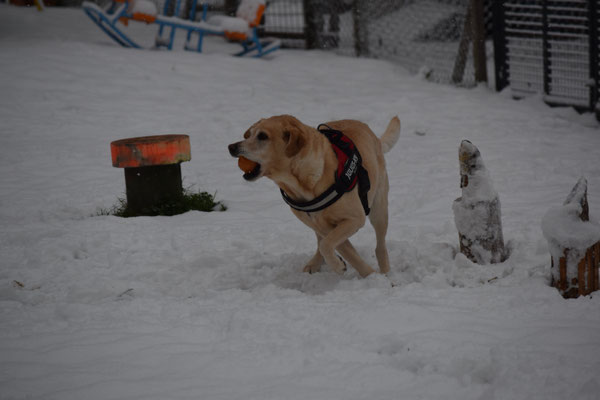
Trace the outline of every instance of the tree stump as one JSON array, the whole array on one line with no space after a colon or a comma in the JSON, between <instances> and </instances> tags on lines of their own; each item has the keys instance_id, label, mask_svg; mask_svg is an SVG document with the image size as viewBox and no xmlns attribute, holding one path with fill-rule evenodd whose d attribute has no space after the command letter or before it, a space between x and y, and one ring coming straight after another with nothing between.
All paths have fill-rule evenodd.
<instances>
[{"instance_id":1,"label":"tree stump","mask_svg":"<svg viewBox=\"0 0 600 400\"><path fill-rule=\"evenodd\" d=\"M542 229L551 253L551 285L557 288L564 298L574 298L592 293L600 288L600 226L589 221L589 207L587 197L587 180L581 177L566 199L562 207L552 208L544 216L542 220Z\"/></svg>"},{"instance_id":2,"label":"tree stump","mask_svg":"<svg viewBox=\"0 0 600 400\"><path fill-rule=\"evenodd\" d=\"M126 194L127 198L127 212L131 215L151 215L153 209L162 204L180 200L183 194L180 163L191 159L189 135L160 135L132 138L119 140L111 143L112 166L125 169Z\"/></svg>"},{"instance_id":3,"label":"tree stump","mask_svg":"<svg viewBox=\"0 0 600 400\"><path fill-rule=\"evenodd\" d=\"M501 219L501 209L498 195L494 188L490 177L481 157L479 150L469 141L465 140L460 143L459 156L462 196L454 201L453 208L455 223L459 234L460 252L472 261L479 264L497 263L502 262L507 258L503 237Z\"/></svg>"}]
</instances>

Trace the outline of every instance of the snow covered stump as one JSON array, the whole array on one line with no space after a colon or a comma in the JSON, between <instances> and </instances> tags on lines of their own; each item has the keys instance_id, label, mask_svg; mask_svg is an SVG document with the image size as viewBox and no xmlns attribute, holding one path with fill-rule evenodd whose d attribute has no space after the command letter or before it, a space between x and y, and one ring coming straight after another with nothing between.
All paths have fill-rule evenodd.
<instances>
[{"instance_id":1,"label":"snow covered stump","mask_svg":"<svg viewBox=\"0 0 600 400\"><path fill-rule=\"evenodd\" d=\"M585 178L580 178L565 201L562 207L553 208L547 211L542 220L542 229L549 246L551 254L552 286L557 288L565 298L575 298L582 295L587 295L599 289L600 247L600 226L589 221L589 208L587 198L587 182Z\"/></svg>"},{"instance_id":2,"label":"snow covered stump","mask_svg":"<svg viewBox=\"0 0 600 400\"><path fill-rule=\"evenodd\" d=\"M112 166L125 169L126 194L127 198L127 212L133 215L148 215L152 209L161 204L182 199L183 193L180 163L191 159L189 135L159 135L124 139L111 142Z\"/></svg>"},{"instance_id":3,"label":"snow covered stump","mask_svg":"<svg viewBox=\"0 0 600 400\"><path fill-rule=\"evenodd\" d=\"M502 262L507 258L503 238L499 197L493 186L488 172L482 160L479 150L469 140L463 140L459 148L459 156L462 196L454 201L453 208L456 226L459 234L460 252L472 261L479 264L497 263Z\"/></svg>"}]
</instances>

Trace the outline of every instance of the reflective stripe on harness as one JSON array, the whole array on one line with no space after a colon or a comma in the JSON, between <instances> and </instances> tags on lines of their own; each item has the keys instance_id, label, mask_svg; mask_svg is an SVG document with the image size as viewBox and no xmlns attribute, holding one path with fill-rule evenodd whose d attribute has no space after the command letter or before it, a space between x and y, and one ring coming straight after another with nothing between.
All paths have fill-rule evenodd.
<instances>
[{"instance_id":1,"label":"reflective stripe on harness","mask_svg":"<svg viewBox=\"0 0 600 400\"><path fill-rule=\"evenodd\" d=\"M350 191L358 184L359 195L365 214L369 215L370 210L368 204L367 194L370 188L370 182L367 171L362 165L362 159L358 150L352 141L340 131L335 130L324 124L322 124L316 129L329 140L332 146L338 160L338 168L336 172L334 184L323 193L311 201L305 202L298 202L292 199L281 189L281 193L284 200L289 206L297 210L305 212L314 212L322 210L334 203L344 194Z\"/></svg>"}]
</instances>

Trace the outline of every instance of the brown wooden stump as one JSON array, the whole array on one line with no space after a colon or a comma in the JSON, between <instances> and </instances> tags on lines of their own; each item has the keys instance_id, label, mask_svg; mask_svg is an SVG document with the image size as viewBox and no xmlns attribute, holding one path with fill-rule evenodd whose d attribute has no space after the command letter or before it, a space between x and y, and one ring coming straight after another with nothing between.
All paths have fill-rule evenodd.
<instances>
[{"instance_id":1,"label":"brown wooden stump","mask_svg":"<svg viewBox=\"0 0 600 400\"><path fill-rule=\"evenodd\" d=\"M478 149L470 141L464 140L461 144L459 150L459 156L462 196L454 201L453 206L456 226L459 234L460 252L472 261L479 264L497 263L502 262L507 258L503 237L501 219L501 209L498 195L493 186Z\"/></svg>"},{"instance_id":2,"label":"brown wooden stump","mask_svg":"<svg viewBox=\"0 0 600 400\"><path fill-rule=\"evenodd\" d=\"M568 248L561 246L565 236L579 234L577 231L569 232L575 225L565 226L559 233L561 237L557 238L556 227L549 226L550 222L543 223L544 233L552 251L551 260L552 277L551 285L557 288L564 298L574 298L587 295L600 289L600 226L597 230L597 242L593 243L595 239L587 240L592 243L589 247L581 249L577 248ZM582 177L574 187L562 207L578 206L579 211L575 217L581 221L581 229L590 229L584 225L589 223L589 207L587 197L587 181ZM562 209L550 210L544 217L547 222L556 216Z\"/></svg>"}]
</instances>

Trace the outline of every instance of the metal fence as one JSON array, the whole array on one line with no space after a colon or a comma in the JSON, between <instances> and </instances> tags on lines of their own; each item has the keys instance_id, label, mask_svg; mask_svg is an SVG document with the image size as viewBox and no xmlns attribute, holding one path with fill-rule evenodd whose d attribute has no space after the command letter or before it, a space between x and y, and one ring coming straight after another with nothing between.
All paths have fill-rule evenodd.
<instances>
[{"instance_id":1,"label":"metal fence","mask_svg":"<svg viewBox=\"0 0 600 400\"><path fill-rule=\"evenodd\" d=\"M272 0L268 3L263 34L282 38L285 46L293 47L316 48L330 50L346 55L371 57L391 60L407 68L410 72L420 73L431 81L460 83L466 85L474 84L470 46L466 45L464 39L469 0ZM487 21L491 21L491 14L488 15Z\"/></svg>"},{"instance_id":2,"label":"metal fence","mask_svg":"<svg viewBox=\"0 0 600 400\"><path fill-rule=\"evenodd\" d=\"M468 20L470 0L266 0L267 7L258 33L263 36L273 36L281 39L284 47L332 50L344 55L378 58L390 60L432 81L465 85L475 84ZM210 5L210 13L233 13L240 0L206 0ZM179 17L187 19L192 0L183 0ZM487 29L491 32L491 13L486 13ZM153 0L161 11L165 0ZM101 4L111 0L91 0ZM491 5L492 0L477 0ZM54 0L59 1L82 1L78 0Z\"/></svg>"},{"instance_id":3,"label":"metal fence","mask_svg":"<svg viewBox=\"0 0 600 400\"><path fill-rule=\"evenodd\" d=\"M573 106L585 110L595 110L599 96L598 88L599 74L598 56L599 48L598 33L600 1L594 0L502 0L496 2L494 9L494 43L496 58L496 78L500 89L509 85L514 97L522 97L535 93L543 94L546 103Z\"/></svg>"}]
</instances>

